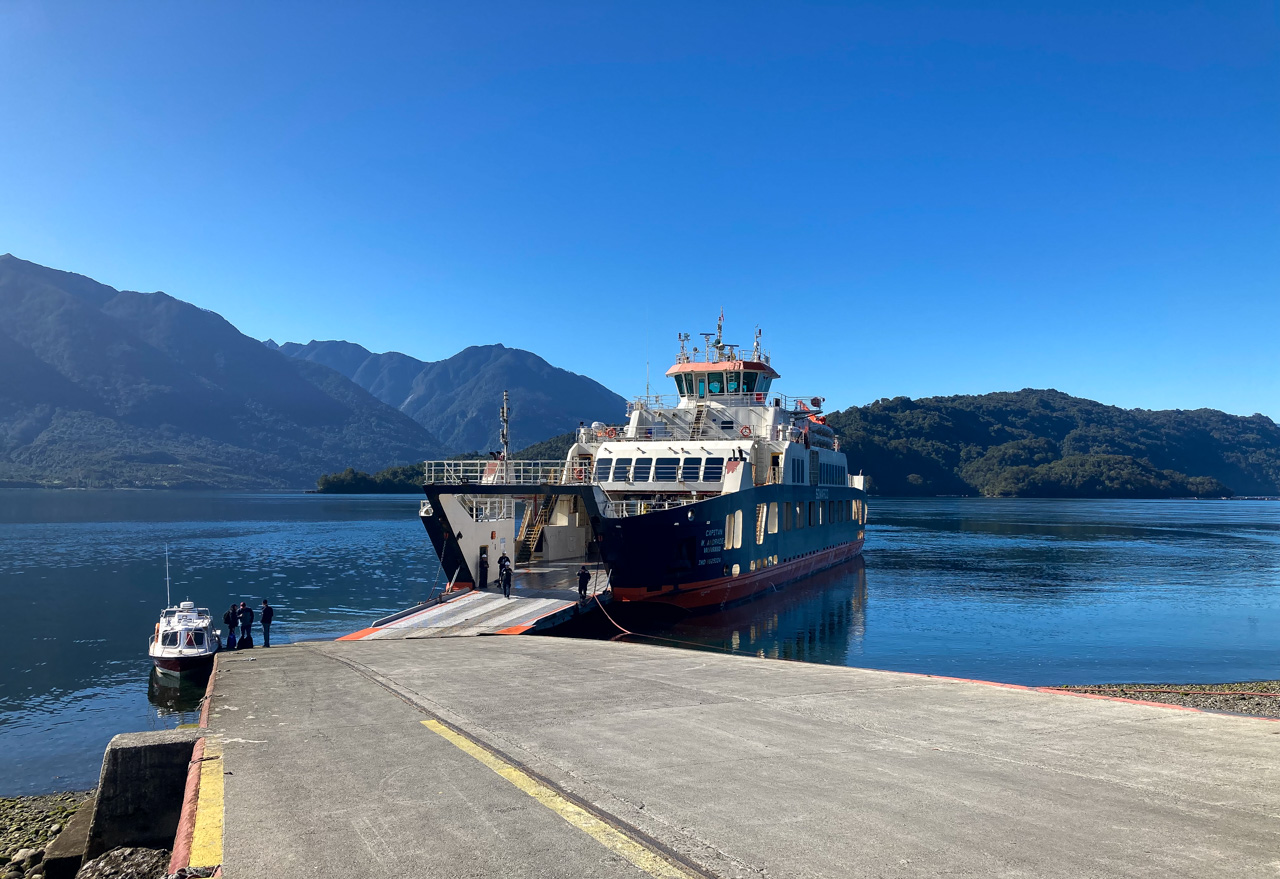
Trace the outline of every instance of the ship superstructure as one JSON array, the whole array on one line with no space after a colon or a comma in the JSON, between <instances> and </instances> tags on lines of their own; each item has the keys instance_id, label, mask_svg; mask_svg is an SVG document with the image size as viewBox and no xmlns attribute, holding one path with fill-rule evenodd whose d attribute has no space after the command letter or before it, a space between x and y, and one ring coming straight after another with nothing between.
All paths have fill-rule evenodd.
<instances>
[{"instance_id":1,"label":"ship superstructure","mask_svg":"<svg viewBox=\"0 0 1280 879\"><path fill-rule=\"evenodd\" d=\"M689 608L722 605L849 559L862 551L866 513L863 477L851 470L822 414L822 397L790 397L772 390L778 375L757 336L749 353L722 341L722 320L700 350L682 333L676 363L665 373L675 386L675 396L642 396L629 404L625 423L582 425L563 461L427 461L423 520L453 584L474 583L477 573L506 551L516 564L571 562L604 568L614 601L657 601ZM525 507L516 533L516 502Z\"/></svg>"}]
</instances>

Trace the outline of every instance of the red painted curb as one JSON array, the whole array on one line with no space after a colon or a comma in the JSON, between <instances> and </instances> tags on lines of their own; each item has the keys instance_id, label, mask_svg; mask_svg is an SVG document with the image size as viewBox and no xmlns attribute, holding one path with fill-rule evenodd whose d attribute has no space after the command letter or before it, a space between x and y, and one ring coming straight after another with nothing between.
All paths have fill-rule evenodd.
<instances>
[{"instance_id":1,"label":"red painted curb","mask_svg":"<svg viewBox=\"0 0 1280 879\"><path fill-rule=\"evenodd\" d=\"M205 738L200 738L195 743L186 781L181 812L168 869L170 874L189 866L195 824L202 763L205 747Z\"/></svg>"}]
</instances>

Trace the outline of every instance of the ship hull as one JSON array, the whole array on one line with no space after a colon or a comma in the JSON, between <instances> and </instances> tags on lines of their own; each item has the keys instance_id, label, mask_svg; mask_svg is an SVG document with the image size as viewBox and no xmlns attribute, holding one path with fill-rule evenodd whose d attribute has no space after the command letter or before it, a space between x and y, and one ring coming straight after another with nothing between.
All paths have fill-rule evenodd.
<instances>
[{"instance_id":1,"label":"ship hull","mask_svg":"<svg viewBox=\"0 0 1280 879\"><path fill-rule=\"evenodd\" d=\"M723 607L855 558L861 553L865 537L865 493L859 489L839 487L817 488L800 485L765 485L709 499L675 509L603 522L601 553L609 568L613 601L662 604L690 610ZM787 504L792 508L789 516L782 511ZM804 527L794 527L803 518Z\"/></svg>"}]
</instances>

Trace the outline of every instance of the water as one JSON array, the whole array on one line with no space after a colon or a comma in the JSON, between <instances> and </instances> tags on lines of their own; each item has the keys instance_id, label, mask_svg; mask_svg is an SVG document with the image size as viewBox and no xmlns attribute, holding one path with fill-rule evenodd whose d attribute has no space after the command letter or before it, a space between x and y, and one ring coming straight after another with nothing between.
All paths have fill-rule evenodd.
<instances>
[{"instance_id":1,"label":"water","mask_svg":"<svg viewBox=\"0 0 1280 879\"><path fill-rule=\"evenodd\" d=\"M794 659L1033 684L1133 681L1206 682L1280 677L1280 504L1265 502L1110 502L946 499L874 500L864 565L856 564L726 612L647 625L646 632L698 645ZM170 547L175 601L188 597L220 614L233 600L258 606L264 596L278 609L272 641L333 637L362 627L375 617L425 598L440 576L412 496L347 496L0 491L0 792L0 796L93 787L106 741L117 732L168 727L191 719L192 695L151 687L145 645L164 600L164 543Z\"/></svg>"}]
</instances>

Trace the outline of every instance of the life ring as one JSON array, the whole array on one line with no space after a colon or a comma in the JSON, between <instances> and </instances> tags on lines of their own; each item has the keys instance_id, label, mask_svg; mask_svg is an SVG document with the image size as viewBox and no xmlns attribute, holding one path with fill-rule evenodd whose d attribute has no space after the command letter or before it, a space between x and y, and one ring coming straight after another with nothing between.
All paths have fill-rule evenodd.
<instances>
[{"instance_id":1,"label":"life ring","mask_svg":"<svg viewBox=\"0 0 1280 879\"><path fill-rule=\"evenodd\" d=\"M752 428L748 425L743 425L740 429L740 433L742 437L747 438L751 437L752 433Z\"/></svg>"},{"instance_id":2,"label":"life ring","mask_svg":"<svg viewBox=\"0 0 1280 879\"><path fill-rule=\"evenodd\" d=\"M617 436L617 432L616 428L610 427L604 432L608 438L613 438Z\"/></svg>"},{"instance_id":3,"label":"life ring","mask_svg":"<svg viewBox=\"0 0 1280 879\"><path fill-rule=\"evenodd\" d=\"M574 470L574 476L577 481L583 481L585 478L585 472L584 468L579 467Z\"/></svg>"}]
</instances>

